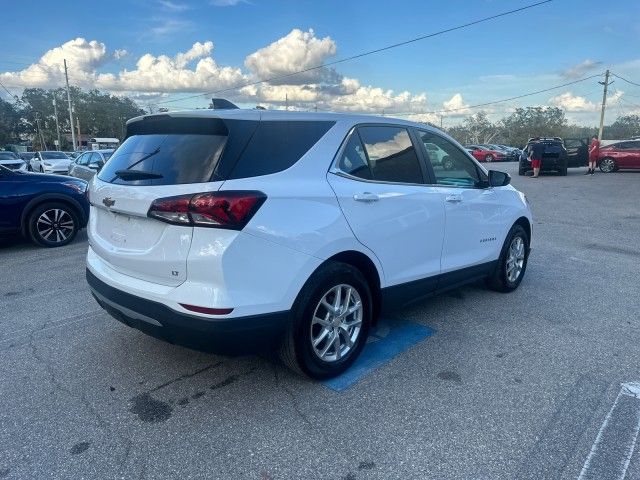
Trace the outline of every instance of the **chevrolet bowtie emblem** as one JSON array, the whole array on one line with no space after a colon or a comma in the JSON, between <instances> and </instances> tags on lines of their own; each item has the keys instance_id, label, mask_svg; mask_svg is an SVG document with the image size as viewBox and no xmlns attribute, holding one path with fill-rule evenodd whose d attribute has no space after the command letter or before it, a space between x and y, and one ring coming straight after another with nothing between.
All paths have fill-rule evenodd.
<instances>
[{"instance_id":1,"label":"chevrolet bowtie emblem","mask_svg":"<svg viewBox=\"0 0 640 480\"><path fill-rule=\"evenodd\" d=\"M115 200L109 197L104 197L106 198L103 198L102 202L107 208L111 207L115 204Z\"/></svg>"}]
</instances>

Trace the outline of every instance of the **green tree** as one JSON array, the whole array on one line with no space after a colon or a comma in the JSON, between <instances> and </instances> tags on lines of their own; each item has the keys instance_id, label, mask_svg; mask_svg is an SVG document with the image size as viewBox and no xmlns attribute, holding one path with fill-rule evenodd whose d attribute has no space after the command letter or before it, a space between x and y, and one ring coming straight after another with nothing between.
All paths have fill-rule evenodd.
<instances>
[{"instance_id":1,"label":"green tree","mask_svg":"<svg viewBox=\"0 0 640 480\"><path fill-rule=\"evenodd\" d=\"M624 116L619 116L614 123L608 126L605 126L603 133L603 138L606 139L618 140L629 139L635 137L640 136L640 115L626 115Z\"/></svg>"},{"instance_id":2,"label":"green tree","mask_svg":"<svg viewBox=\"0 0 640 480\"><path fill-rule=\"evenodd\" d=\"M478 112L476 114L466 117L461 124L448 128L447 133L458 140L461 144L480 144L492 142L500 133L501 128L499 124L492 123L485 112Z\"/></svg>"},{"instance_id":3,"label":"green tree","mask_svg":"<svg viewBox=\"0 0 640 480\"><path fill-rule=\"evenodd\" d=\"M113 95L95 90L85 92L76 87L70 87L70 95L74 110L74 130L80 122L81 133L87 135L95 137L113 137L123 139L125 132L125 124L127 120L145 113L132 100L126 97ZM22 112L26 132L32 136L37 144L41 143L38 136L36 116L39 120L40 128L47 146L52 147L57 136L53 103L54 97L57 101L58 113L58 119L63 140L62 148L70 148L64 138L71 133L66 89L47 90L34 88L24 90L21 98L24 108Z\"/></svg>"},{"instance_id":4,"label":"green tree","mask_svg":"<svg viewBox=\"0 0 640 480\"><path fill-rule=\"evenodd\" d=\"M529 138L538 136L542 137L563 136L568 123L563 110L557 107L527 107L525 108L518 108L511 114L501 120L504 136L510 145L519 146L524 146Z\"/></svg>"},{"instance_id":5,"label":"green tree","mask_svg":"<svg viewBox=\"0 0 640 480\"><path fill-rule=\"evenodd\" d=\"M12 104L1 99L0 100L0 150L5 144L17 142L19 133L20 114L17 108Z\"/></svg>"}]
</instances>

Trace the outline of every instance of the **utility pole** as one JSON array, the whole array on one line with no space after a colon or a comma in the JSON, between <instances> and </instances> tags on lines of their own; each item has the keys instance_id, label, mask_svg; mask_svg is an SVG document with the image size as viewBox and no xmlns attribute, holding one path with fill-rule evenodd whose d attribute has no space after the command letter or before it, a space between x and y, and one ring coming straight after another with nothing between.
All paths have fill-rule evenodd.
<instances>
[{"instance_id":1,"label":"utility pole","mask_svg":"<svg viewBox=\"0 0 640 480\"><path fill-rule=\"evenodd\" d=\"M610 82L609 81L610 72L607 68L605 75L605 82L597 82L604 86L603 98L602 103L599 128L598 139L601 142L603 132L606 103L608 86L614 81Z\"/></svg>"},{"instance_id":2,"label":"utility pole","mask_svg":"<svg viewBox=\"0 0 640 480\"><path fill-rule=\"evenodd\" d=\"M81 144L81 137L80 128L79 117L76 117L77 126L78 144L78 148L80 148Z\"/></svg>"},{"instance_id":3,"label":"utility pole","mask_svg":"<svg viewBox=\"0 0 640 480\"><path fill-rule=\"evenodd\" d=\"M53 101L55 120L56 124L57 136L57 140L58 142L57 146L57 150L60 150L61 146L61 141L60 130L59 125L57 108L57 104L55 96L54 96Z\"/></svg>"},{"instance_id":4,"label":"utility pole","mask_svg":"<svg viewBox=\"0 0 640 480\"><path fill-rule=\"evenodd\" d=\"M41 146L45 149L43 150L48 150L42 131L40 127L40 124L38 112L36 112L35 116L38 133L40 137L41 142Z\"/></svg>"},{"instance_id":5,"label":"utility pole","mask_svg":"<svg viewBox=\"0 0 640 480\"><path fill-rule=\"evenodd\" d=\"M76 146L76 141L75 137L74 128L72 108L69 85L67 68L66 59L64 59L64 64L66 84L67 97L68 101L69 114L70 126L72 138L73 149L75 152Z\"/></svg>"}]
</instances>

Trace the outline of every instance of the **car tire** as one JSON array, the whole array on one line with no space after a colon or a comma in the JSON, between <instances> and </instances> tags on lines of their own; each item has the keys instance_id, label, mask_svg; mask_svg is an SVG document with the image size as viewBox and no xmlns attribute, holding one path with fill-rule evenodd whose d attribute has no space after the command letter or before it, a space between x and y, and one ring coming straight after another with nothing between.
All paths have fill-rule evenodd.
<instances>
[{"instance_id":1,"label":"car tire","mask_svg":"<svg viewBox=\"0 0 640 480\"><path fill-rule=\"evenodd\" d=\"M618 167L614 159L610 157L604 157L599 163L599 168L601 172L606 173L611 173L617 171Z\"/></svg>"},{"instance_id":2,"label":"car tire","mask_svg":"<svg viewBox=\"0 0 640 480\"><path fill-rule=\"evenodd\" d=\"M453 170L454 166L453 160L449 157L448 156L444 158L443 157L442 163L443 169L446 170Z\"/></svg>"},{"instance_id":3,"label":"car tire","mask_svg":"<svg viewBox=\"0 0 640 480\"><path fill-rule=\"evenodd\" d=\"M79 228L79 220L77 215L73 208L64 203L56 202L51 202L39 205L31 212L28 218L28 230L31 240L38 245L50 248L64 246L74 240Z\"/></svg>"},{"instance_id":4,"label":"car tire","mask_svg":"<svg viewBox=\"0 0 640 480\"><path fill-rule=\"evenodd\" d=\"M44 170L42 166L39 167L39 172L42 173L44 173Z\"/></svg>"},{"instance_id":5,"label":"car tire","mask_svg":"<svg viewBox=\"0 0 640 480\"><path fill-rule=\"evenodd\" d=\"M527 233L521 225L515 223L510 230L504 242L498 262L493 272L486 280L487 286L491 289L499 292L506 293L513 291L518 287L525 273L529 254L529 239ZM517 273L513 271L516 269Z\"/></svg>"},{"instance_id":6,"label":"car tire","mask_svg":"<svg viewBox=\"0 0 640 480\"><path fill-rule=\"evenodd\" d=\"M486 162L492 162L494 159L493 155L491 154L487 154L484 158Z\"/></svg>"},{"instance_id":7,"label":"car tire","mask_svg":"<svg viewBox=\"0 0 640 480\"><path fill-rule=\"evenodd\" d=\"M334 377L340 374L350 367L362 351L366 342L372 320L372 298L369 285L360 271L351 265L338 262L330 262L319 268L307 281L298 296L292 309L292 316L280 348L280 357L286 366L296 372L318 380ZM341 292L337 311L342 313L335 315L337 310L331 310L324 305L336 303L337 291ZM360 308L344 317L344 312L357 307L359 301ZM348 288L352 289L349 295ZM337 347L335 340L337 334Z\"/></svg>"},{"instance_id":8,"label":"car tire","mask_svg":"<svg viewBox=\"0 0 640 480\"><path fill-rule=\"evenodd\" d=\"M562 167L558 170L559 175L563 176L567 176L568 172L568 168L566 165Z\"/></svg>"}]
</instances>

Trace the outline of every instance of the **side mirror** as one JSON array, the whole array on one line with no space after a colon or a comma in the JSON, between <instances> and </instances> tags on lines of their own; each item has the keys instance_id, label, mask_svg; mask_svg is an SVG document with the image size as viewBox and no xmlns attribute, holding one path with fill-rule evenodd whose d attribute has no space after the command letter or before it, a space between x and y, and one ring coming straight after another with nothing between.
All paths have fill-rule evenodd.
<instances>
[{"instance_id":1,"label":"side mirror","mask_svg":"<svg viewBox=\"0 0 640 480\"><path fill-rule=\"evenodd\" d=\"M90 163L88 166L90 169L98 171L100 170L102 166L101 162L97 162L93 163Z\"/></svg>"},{"instance_id":2,"label":"side mirror","mask_svg":"<svg viewBox=\"0 0 640 480\"><path fill-rule=\"evenodd\" d=\"M489 170L489 187L497 187L509 185L511 181L510 175L504 172L493 170Z\"/></svg>"}]
</instances>

